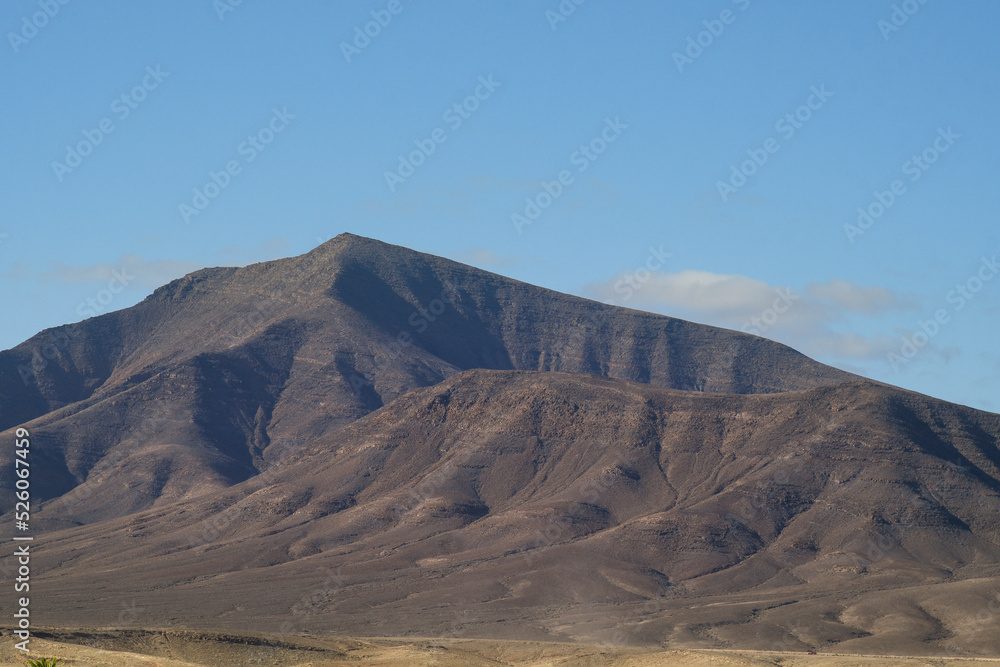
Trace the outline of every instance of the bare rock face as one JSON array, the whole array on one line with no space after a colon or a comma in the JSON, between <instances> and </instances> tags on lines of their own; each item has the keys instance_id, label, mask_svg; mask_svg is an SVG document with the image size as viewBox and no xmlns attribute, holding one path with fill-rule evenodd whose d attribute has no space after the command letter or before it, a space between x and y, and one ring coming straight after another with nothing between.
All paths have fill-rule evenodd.
<instances>
[{"instance_id":1,"label":"bare rock face","mask_svg":"<svg viewBox=\"0 0 1000 667\"><path fill-rule=\"evenodd\" d=\"M819 364L786 347L753 336L586 301L369 239L344 234L304 256L241 268L203 270L162 288L136 307L44 333L0 355L0 403L4 429L24 424L32 431L44 548L38 550L38 613L55 625L121 625L121 604L137 603L133 626L380 635L458 636L793 650L835 647L845 653L1000 654L995 617L1000 605L1000 417L869 381ZM33 351L57 335L66 339L46 363L31 363Z\"/></svg>"}]
</instances>

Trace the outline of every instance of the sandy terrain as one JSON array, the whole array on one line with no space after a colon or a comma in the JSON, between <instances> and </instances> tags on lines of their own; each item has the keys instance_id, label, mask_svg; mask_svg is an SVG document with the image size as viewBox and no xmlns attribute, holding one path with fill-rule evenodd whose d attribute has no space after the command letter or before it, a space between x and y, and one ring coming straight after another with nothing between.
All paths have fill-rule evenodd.
<instances>
[{"instance_id":1,"label":"sandy terrain","mask_svg":"<svg viewBox=\"0 0 1000 667\"><path fill-rule=\"evenodd\" d=\"M191 633L154 632L144 641L121 637L109 640L106 636L90 640L83 633L66 633L58 639L32 639L32 658L61 657L68 667L219 667L225 665L257 666L324 667L349 664L357 666L408 667L425 665L467 667L517 665L536 667L689 665L695 667L744 667L769 666L792 667L968 667L1000 664L1000 659L945 657L868 656L839 654L809 655L799 652L704 650L652 650L552 643L455 639L304 639L277 643L262 637ZM26 663L6 635L0 652L0 667L21 667ZM143 650L124 650L128 644L143 644ZM78 641L89 641L93 646L81 645Z\"/></svg>"}]
</instances>

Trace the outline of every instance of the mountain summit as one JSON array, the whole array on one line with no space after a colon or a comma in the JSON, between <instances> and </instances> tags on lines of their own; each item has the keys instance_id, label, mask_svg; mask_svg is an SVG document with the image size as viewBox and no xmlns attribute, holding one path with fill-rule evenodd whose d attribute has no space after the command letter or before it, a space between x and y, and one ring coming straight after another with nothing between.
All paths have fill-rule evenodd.
<instances>
[{"instance_id":1,"label":"mountain summit","mask_svg":"<svg viewBox=\"0 0 1000 667\"><path fill-rule=\"evenodd\" d=\"M320 438L419 387L430 386L464 369L559 371L592 374L685 390L748 394L812 388L846 380L852 376L813 361L786 346L754 336L604 304L540 288L448 260L350 234L342 234L304 255L242 267L202 269L160 288L137 306L43 332L0 356L0 429L26 424L51 446L43 451L48 472L38 491L48 500L75 490L74 521L101 519L225 487L257 475L289 445Z\"/></svg>"}]
</instances>

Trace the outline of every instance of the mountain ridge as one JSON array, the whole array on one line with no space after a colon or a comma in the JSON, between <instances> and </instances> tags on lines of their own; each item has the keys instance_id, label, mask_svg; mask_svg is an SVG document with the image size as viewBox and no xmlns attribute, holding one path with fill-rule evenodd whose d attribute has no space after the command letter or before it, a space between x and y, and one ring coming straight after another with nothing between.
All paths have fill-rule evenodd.
<instances>
[{"instance_id":1,"label":"mountain ridge","mask_svg":"<svg viewBox=\"0 0 1000 667\"><path fill-rule=\"evenodd\" d=\"M28 423L51 441L65 444L45 462L52 473L40 490L43 499L58 497L87 482L91 471L102 459L144 461L142 491L125 491L132 499L110 513L156 503L164 487L169 500L242 481L262 471L277 454L270 443L316 437L349 423L416 387L431 385L462 369L481 368L582 372L681 388L742 393L778 391L840 381L854 376L814 362L785 346L749 335L573 297L443 259L354 235L340 235L304 255L236 268L205 268L163 286L138 305L39 334L0 356L0 429ZM178 418L167 425L152 416L147 406L156 398L168 402ZM51 338L64 344L48 346L51 358L22 380L23 370ZM187 470L177 484L160 483L158 469ZM141 441L170 447L141 453ZM107 495L93 491L88 504ZM102 517L97 506L84 515Z\"/></svg>"}]
</instances>

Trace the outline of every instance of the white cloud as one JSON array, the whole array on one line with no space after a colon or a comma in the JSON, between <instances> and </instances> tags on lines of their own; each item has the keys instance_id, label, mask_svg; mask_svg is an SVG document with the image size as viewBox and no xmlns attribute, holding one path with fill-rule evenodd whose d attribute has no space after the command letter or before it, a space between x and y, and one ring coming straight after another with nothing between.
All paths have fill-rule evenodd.
<instances>
[{"instance_id":1,"label":"white cloud","mask_svg":"<svg viewBox=\"0 0 1000 667\"><path fill-rule=\"evenodd\" d=\"M652 273L645 283L637 283L638 276L625 272L608 282L587 286L585 295L602 300L614 300L616 304L632 307L646 307L731 328L753 327L752 321L770 310L780 311L782 327L796 329L809 328L810 322L829 317L826 306L788 288L772 286L763 281L745 276L693 270L685 270L675 273ZM628 296L627 302L621 298L622 293Z\"/></svg>"},{"instance_id":2,"label":"white cloud","mask_svg":"<svg viewBox=\"0 0 1000 667\"><path fill-rule=\"evenodd\" d=\"M637 294L643 301L652 300L702 311L750 312L759 310L774 297L772 288L764 282L746 276L719 274L703 271L686 270L675 273L666 273L654 274L649 281Z\"/></svg>"},{"instance_id":3,"label":"white cloud","mask_svg":"<svg viewBox=\"0 0 1000 667\"><path fill-rule=\"evenodd\" d=\"M836 279L825 283L813 283L807 286L807 293L812 297L829 302L845 310L866 314L876 314L887 310L912 308L912 304L886 289L879 287L863 287L849 281Z\"/></svg>"},{"instance_id":4,"label":"white cloud","mask_svg":"<svg viewBox=\"0 0 1000 667\"><path fill-rule=\"evenodd\" d=\"M817 337L808 340L808 347L810 354L844 359L865 360L885 359L886 355L891 351L896 351L899 345L898 340L890 336L883 334L867 337L852 333L827 331Z\"/></svg>"},{"instance_id":5,"label":"white cloud","mask_svg":"<svg viewBox=\"0 0 1000 667\"><path fill-rule=\"evenodd\" d=\"M882 287L861 286L844 279L810 284L804 290L773 285L749 276L694 270L684 270L673 273L652 273L645 282L637 283L637 276L625 271L609 281L588 285L583 292L585 296L630 307L647 309L686 319L745 331L784 342L810 355L861 362L881 359L899 343L892 335L879 333L870 335L836 330L835 325L859 318L870 319L888 311L914 308L912 302Z\"/></svg>"}]
</instances>

